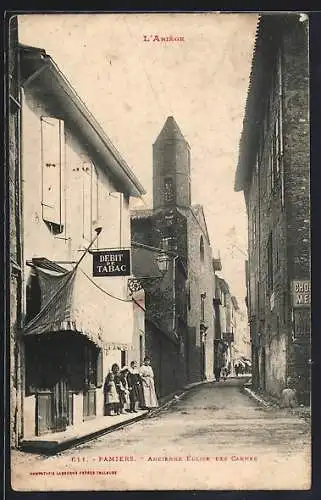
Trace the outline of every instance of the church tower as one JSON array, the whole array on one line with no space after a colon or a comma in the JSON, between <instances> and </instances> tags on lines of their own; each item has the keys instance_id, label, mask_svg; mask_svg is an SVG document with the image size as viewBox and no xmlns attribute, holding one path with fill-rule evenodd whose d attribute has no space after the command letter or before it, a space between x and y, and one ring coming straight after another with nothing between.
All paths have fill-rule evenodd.
<instances>
[{"instance_id":1,"label":"church tower","mask_svg":"<svg viewBox=\"0 0 321 500\"><path fill-rule=\"evenodd\" d=\"M153 206L154 210L178 207L187 207L191 205L190 157L190 147L179 128L174 118L170 115L167 119L162 129L153 146Z\"/></svg>"}]
</instances>

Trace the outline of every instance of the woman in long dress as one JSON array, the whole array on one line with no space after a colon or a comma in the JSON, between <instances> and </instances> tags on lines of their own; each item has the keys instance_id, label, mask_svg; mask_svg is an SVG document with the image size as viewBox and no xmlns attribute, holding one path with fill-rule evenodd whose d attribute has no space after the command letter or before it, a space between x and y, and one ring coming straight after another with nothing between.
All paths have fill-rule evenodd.
<instances>
[{"instance_id":1,"label":"woman in long dress","mask_svg":"<svg viewBox=\"0 0 321 500\"><path fill-rule=\"evenodd\" d=\"M142 384L143 393L144 401L144 408L150 409L158 407L158 402L155 390L154 379L154 373L152 368L150 365L150 358L145 356L144 362L139 371Z\"/></svg>"}]
</instances>

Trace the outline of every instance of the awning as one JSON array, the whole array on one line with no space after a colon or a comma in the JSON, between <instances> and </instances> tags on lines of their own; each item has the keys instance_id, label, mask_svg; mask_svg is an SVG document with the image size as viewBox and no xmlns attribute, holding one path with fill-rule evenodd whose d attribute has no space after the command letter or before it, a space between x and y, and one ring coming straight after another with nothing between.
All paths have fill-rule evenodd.
<instances>
[{"instance_id":1,"label":"awning","mask_svg":"<svg viewBox=\"0 0 321 500\"><path fill-rule=\"evenodd\" d=\"M59 274L54 274L36 267L35 272L39 281L42 307L39 313L24 326L24 335L33 335L50 334L60 331L71 331L83 335L100 347L119 349L128 349L132 343L133 327L133 312L132 301L115 297L107 293L79 268Z\"/></svg>"}]
</instances>

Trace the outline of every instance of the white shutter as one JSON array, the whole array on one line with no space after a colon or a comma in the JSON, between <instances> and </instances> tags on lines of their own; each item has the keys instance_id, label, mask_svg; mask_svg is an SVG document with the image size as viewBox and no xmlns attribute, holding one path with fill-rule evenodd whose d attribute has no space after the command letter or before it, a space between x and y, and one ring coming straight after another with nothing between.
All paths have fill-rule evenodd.
<instances>
[{"instance_id":1,"label":"white shutter","mask_svg":"<svg viewBox=\"0 0 321 500\"><path fill-rule=\"evenodd\" d=\"M106 246L109 246L112 248L118 248L121 244L121 233L122 229L121 218L121 201L122 203L121 193L117 192L111 192L108 194L106 207L107 213L108 218L106 226L106 236L108 233L108 237L110 244Z\"/></svg>"},{"instance_id":2,"label":"white shutter","mask_svg":"<svg viewBox=\"0 0 321 500\"><path fill-rule=\"evenodd\" d=\"M91 191L91 175L92 167L91 163L87 162L83 162L82 165L83 189L83 238L89 242L92 238L91 232L92 226L92 214Z\"/></svg>"},{"instance_id":3,"label":"white shutter","mask_svg":"<svg viewBox=\"0 0 321 500\"><path fill-rule=\"evenodd\" d=\"M49 117L41 117L41 134L42 156L42 216L45 221L61 225L63 220L62 215L63 206L62 205L62 162L64 151L64 125L63 121Z\"/></svg>"}]
</instances>

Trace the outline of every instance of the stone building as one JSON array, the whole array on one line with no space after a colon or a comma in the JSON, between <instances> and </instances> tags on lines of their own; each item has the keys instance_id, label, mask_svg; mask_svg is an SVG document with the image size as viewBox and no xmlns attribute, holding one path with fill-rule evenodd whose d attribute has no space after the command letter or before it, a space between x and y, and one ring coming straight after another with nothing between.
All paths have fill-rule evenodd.
<instances>
[{"instance_id":1,"label":"stone building","mask_svg":"<svg viewBox=\"0 0 321 500\"><path fill-rule=\"evenodd\" d=\"M183 360L181 356L181 344L179 333L176 328L176 322L183 316L184 312L181 307L185 299L185 284L186 271L175 254L157 248L133 241L132 250L133 274L141 279L130 280L134 285L138 284L144 287L145 295L145 355L151 356L155 378L156 394L161 397L173 392L184 383L184 371ZM159 268L158 260L165 257L167 261L166 269L162 273Z\"/></svg>"},{"instance_id":2,"label":"stone building","mask_svg":"<svg viewBox=\"0 0 321 500\"><path fill-rule=\"evenodd\" d=\"M236 364L237 364L242 366L247 373L250 373L251 369L251 345L249 333L249 328L248 319L247 315L245 311L241 309L236 301L236 298L232 296L232 301L235 302L233 312L233 321L234 341L232 347L234 368Z\"/></svg>"},{"instance_id":3,"label":"stone building","mask_svg":"<svg viewBox=\"0 0 321 500\"><path fill-rule=\"evenodd\" d=\"M248 296L247 300L252 346L252 367L254 388L277 396L288 383L295 385L301 402L309 403L310 357L310 211L309 186L309 78L308 55L308 25L298 13L286 14L262 15L259 20L241 139L235 183L235 190L244 192L248 217L248 235L249 257L247 265Z\"/></svg>"},{"instance_id":4,"label":"stone building","mask_svg":"<svg viewBox=\"0 0 321 500\"><path fill-rule=\"evenodd\" d=\"M215 347L214 352L215 360L215 364L227 368L229 372L233 374L234 364L234 343L237 329L236 314L238 310L238 306L236 298L231 295L230 288L227 282L221 277L215 275L215 296L214 301L215 319Z\"/></svg>"},{"instance_id":5,"label":"stone building","mask_svg":"<svg viewBox=\"0 0 321 500\"><path fill-rule=\"evenodd\" d=\"M7 304L11 308L7 312L10 319L9 326L10 336L9 340L10 348L10 386L9 384L11 398L10 413L10 436L11 446L16 446L22 429L21 411L22 407L21 375L21 354L19 333L22 326L21 304L23 255L22 239L21 180L21 163L20 136L21 110L19 78L18 22L16 17L12 17L8 24L7 76L6 89L6 102L7 142L8 146L7 152L6 187L8 195L6 198L7 202L6 216L8 217L9 237L9 249L10 261L7 271L7 290L11 291Z\"/></svg>"},{"instance_id":6,"label":"stone building","mask_svg":"<svg viewBox=\"0 0 321 500\"><path fill-rule=\"evenodd\" d=\"M13 94L11 99L19 111L21 128L9 127L10 138L17 143L9 163L9 170L18 175L19 147L21 148L21 177L18 184L23 196L21 211L19 207L19 197L10 199L11 211L11 256L15 267L22 272L21 283L12 284L11 321L11 336L15 335L15 325L19 323L19 340L12 337L11 348L19 359L19 365L13 365L14 374L20 389L19 398L12 396L12 412L18 414L19 432L16 440L22 444L49 433L63 431L68 427L81 425L86 420L104 415L103 381L113 362L124 364L130 359L142 358L144 327L144 294L128 297L126 276L94 277L93 272L93 254L100 249L130 249L129 197L139 197L145 192L138 180L52 59L43 49L19 44L19 103ZM17 250L18 235L17 214L21 215L21 229L22 249Z\"/></svg>"},{"instance_id":7,"label":"stone building","mask_svg":"<svg viewBox=\"0 0 321 500\"><path fill-rule=\"evenodd\" d=\"M174 257L172 279L171 285L174 289L168 304L164 304L165 311L168 306L173 313L173 321L170 330L178 337L179 345L171 348L180 361L176 386L191 382L213 377L214 348L214 312L213 308L214 288L214 277L212 251L202 206L192 204L191 197L190 158L190 147L173 117L168 117L153 146L153 208L149 210L136 210L131 212L132 230L132 240L167 252ZM158 283L160 292L169 285L163 280ZM174 304L170 306L170 300L174 300Z\"/></svg>"}]
</instances>

